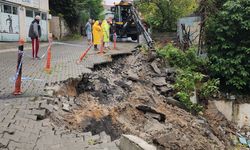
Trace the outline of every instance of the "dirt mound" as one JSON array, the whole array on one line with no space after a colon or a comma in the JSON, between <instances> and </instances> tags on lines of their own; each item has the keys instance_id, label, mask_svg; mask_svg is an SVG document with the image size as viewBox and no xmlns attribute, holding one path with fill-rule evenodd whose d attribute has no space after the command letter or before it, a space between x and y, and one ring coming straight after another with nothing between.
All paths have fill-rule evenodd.
<instances>
[{"instance_id":1,"label":"dirt mound","mask_svg":"<svg viewBox=\"0 0 250 150\"><path fill-rule=\"evenodd\" d=\"M112 136L112 140L118 139L123 133L136 135L155 145L160 149L222 149L226 149L230 148L230 141L229 137L221 136L220 132L226 132L224 128L220 130L214 130L215 127L210 125L208 121L204 118L199 116L195 116L177 106L182 106L179 102L169 97L173 96L173 85L175 74L174 69L162 67L163 66L160 58L148 64L147 57L142 53L138 51L132 55L126 58L120 58L112 65L97 70L90 74L84 74L82 78L77 80L77 83L73 82L74 87L78 95L74 101L67 113L63 113L63 124L66 124L66 127L73 130L78 130L86 132L91 131L94 135L104 131Z\"/></svg>"}]
</instances>

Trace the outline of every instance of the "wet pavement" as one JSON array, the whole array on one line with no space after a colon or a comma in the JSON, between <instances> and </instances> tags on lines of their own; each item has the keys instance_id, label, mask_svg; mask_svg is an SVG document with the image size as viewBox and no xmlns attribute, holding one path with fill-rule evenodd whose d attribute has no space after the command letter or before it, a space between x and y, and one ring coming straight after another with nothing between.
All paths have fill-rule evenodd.
<instances>
[{"instance_id":1,"label":"wet pavement","mask_svg":"<svg viewBox=\"0 0 250 150\"><path fill-rule=\"evenodd\" d=\"M111 50L105 54L99 54L92 48L89 52L87 56L80 64L75 64L83 52L88 46L86 42L78 41L74 41L66 43L72 43L78 45L76 46L58 44L54 44L52 47L51 74L47 74L44 70L46 62L46 56L40 60L33 60L31 57L31 50L26 50L27 44L24 49L25 49L23 62L22 85L22 97L36 96L41 95L44 93L43 89L46 83L47 84L63 81L69 78L74 78L85 73L91 72L91 69L97 64L107 63L112 61L111 55L116 55L126 53L130 53L132 49L136 46L136 43L131 42L125 43L125 42L117 44L119 50ZM14 77L16 72L17 60L17 52L9 51L5 51L0 54L0 99L13 98L14 84ZM40 48L39 55L41 56L47 52L47 46Z\"/></svg>"},{"instance_id":2,"label":"wet pavement","mask_svg":"<svg viewBox=\"0 0 250 150\"><path fill-rule=\"evenodd\" d=\"M9 99L4 101L0 101L0 149L3 150L71 150L69 149L76 150L118 150L116 143L111 141L111 137L104 132L94 135L90 132L83 133L75 131L71 131L64 128L59 128L52 123L46 116L49 113L47 108L49 107L44 99L24 98L17 98L13 99Z\"/></svg>"},{"instance_id":3,"label":"wet pavement","mask_svg":"<svg viewBox=\"0 0 250 150\"><path fill-rule=\"evenodd\" d=\"M93 150L99 149L100 150L114 150L118 149L115 142L111 141L111 137L104 132L94 135L90 132L82 132L72 131L59 127L51 122L49 117L48 117L51 112L55 108L48 104L48 100L38 97L45 94L44 89L45 85L63 81L69 78L75 78L85 73L91 72L95 65L112 62L112 55L129 54L137 44L135 43L118 43L118 50L111 50L104 54L99 54L92 49L90 51L86 58L79 64L76 63L80 56L87 47L86 42L78 41L68 42L79 46L74 46L58 44L54 44L52 47L52 58L51 62L52 70L51 74L48 74L43 70L46 63L46 57L40 60L34 60L30 57L31 53L31 50L25 49L23 66L22 85L23 94L20 96L13 96L12 92L14 91L14 76L16 72L17 58L17 52L10 49L1 50L0 57L0 138L0 150L6 150L67 150L72 149L76 150L80 149ZM47 50L47 46L41 48L39 53L41 57Z\"/></svg>"}]
</instances>

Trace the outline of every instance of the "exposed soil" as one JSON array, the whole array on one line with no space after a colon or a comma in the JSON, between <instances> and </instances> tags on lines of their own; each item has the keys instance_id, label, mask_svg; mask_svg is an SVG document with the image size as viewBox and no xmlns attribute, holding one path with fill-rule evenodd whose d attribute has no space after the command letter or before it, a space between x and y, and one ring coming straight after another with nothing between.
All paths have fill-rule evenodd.
<instances>
[{"instance_id":1,"label":"exposed soil","mask_svg":"<svg viewBox=\"0 0 250 150\"><path fill-rule=\"evenodd\" d=\"M160 149L178 149L182 150L199 149L230 149L232 146L229 134L234 131L234 127L230 126L230 123L223 119L218 120L217 124L211 121L212 114L207 111L204 116L195 116L176 106L182 106L179 102L173 99L173 84L175 76L175 71L162 63L160 59L156 59L153 63L147 61L147 57L142 52L136 51L133 55L125 58L118 58L116 62L108 66L96 70L91 74L84 74L81 80L77 79L75 84L71 84L76 88L77 97L73 100L76 106L71 106L69 112L62 114L63 120L62 124L66 124L66 127L73 130L78 130L86 132L91 131L94 135L104 131L112 137L112 140L118 139L123 133L136 135L151 143L156 145ZM225 125L220 125L219 122L225 122ZM204 118L208 116L208 120Z\"/></svg>"}]
</instances>

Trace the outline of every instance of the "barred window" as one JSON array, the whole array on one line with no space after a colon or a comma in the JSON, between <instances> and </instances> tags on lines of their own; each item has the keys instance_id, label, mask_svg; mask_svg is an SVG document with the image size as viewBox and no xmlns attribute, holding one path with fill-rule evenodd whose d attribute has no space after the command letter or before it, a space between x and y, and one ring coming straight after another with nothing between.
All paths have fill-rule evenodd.
<instances>
[{"instance_id":1,"label":"barred window","mask_svg":"<svg viewBox=\"0 0 250 150\"><path fill-rule=\"evenodd\" d=\"M35 12L35 16L38 16L36 15L41 16L41 12Z\"/></svg>"},{"instance_id":2,"label":"barred window","mask_svg":"<svg viewBox=\"0 0 250 150\"><path fill-rule=\"evenodd\" d=\"M11 6L7 5L4 5L4 13L11 13Z\"/></svg>"},{"instance_id":3,"label":"barred window","mask_svg":"<svg viewBox=\"0 0 250 150\"><path fill-rule=\"evenodd\" d=\"M13 12L12 13L16 15L18 14L18 12L17 7L13 7L15 6L11 7L13 8Z\"/></svg>"},{"instance_id":4,"label":"barred window","mask_svg":"<svg viewBox=\"0 0 250 150\"><path fill-rule=\"evenodd\" d=\"M33 17L31 18L35 17L33 15L33 11L31 10L26 9L26 16L29 17Z\"/></svg>"},{"instance_id":5,"label":"barred window","mask_svg":"<svg viewBox=\"0 0 250 150\"><path fill-rule=\"evenodd\" d=\"M47 14L46 13L42 13L41 19L43 20L47 20Z\"/></svg>"}]
</instances>

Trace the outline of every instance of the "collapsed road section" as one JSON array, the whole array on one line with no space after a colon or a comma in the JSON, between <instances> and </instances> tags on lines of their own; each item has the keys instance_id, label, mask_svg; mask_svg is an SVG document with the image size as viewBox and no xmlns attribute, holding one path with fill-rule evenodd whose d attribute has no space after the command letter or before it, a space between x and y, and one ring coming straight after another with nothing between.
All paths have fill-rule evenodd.
<instances>
[{"instance_id":1,"label":"collapsed road section","mask_svg":"<svg viewBox=\"0 0 250 150\"><path fill-rule=\"evenodd\" d=\"M234 128L225 118L224 116L211 106L203 116L195 116L183 109L183 105L172 97L174 92L173 85L176 73L174 69L167 66L158 57L152 62L148 62L148 57L144 52L137 49L133 54L127 57L116 57L114 63L108 65L96 66L92 73L83 74L81 78L69 79L61 83L46 87L47 95L42 98L46 100L50 109L49 119L58 127L81 133L89 132L94 135L98 135L104 132L110 136L112 141L116 141L117 146L123 146L119 142L123 134L131 134L141 138L159 149L227 149L231 147L231 132ZM91 139L91 144L96 145L100 144L99 139Z\"/></svg>"}]
</instances>

